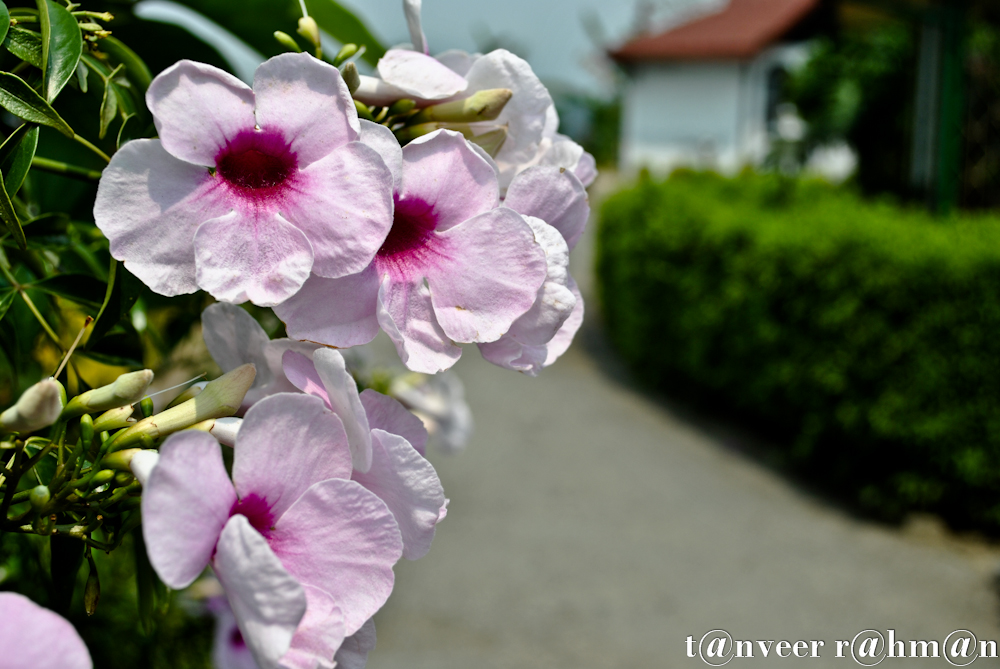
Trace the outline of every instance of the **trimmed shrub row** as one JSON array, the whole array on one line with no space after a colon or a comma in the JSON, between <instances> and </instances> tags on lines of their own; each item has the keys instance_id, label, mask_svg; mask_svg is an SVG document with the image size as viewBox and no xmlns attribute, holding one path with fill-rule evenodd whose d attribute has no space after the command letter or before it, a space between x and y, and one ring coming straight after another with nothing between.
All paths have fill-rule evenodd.
<instances>
[{"instance_id":1,"label":"trimmed shrub row","mask_svg":"<svg viewBox=\"0 0 1000 669\"><path fill-rule=\"evenodd\" d=\"M597 265L600 296L609 336L640 378L655 387L737 413L777 438L785 462L867 511L892 520L917 509L940 512L954 525L1000 533L1000 218L979 215L942 221L886 202L866 202L851 192L820 183L747 173L733 180L706 173L679 172L663 183L644 178L635 186L608 199L601 210Z\"/></svg>"}]
</instances>

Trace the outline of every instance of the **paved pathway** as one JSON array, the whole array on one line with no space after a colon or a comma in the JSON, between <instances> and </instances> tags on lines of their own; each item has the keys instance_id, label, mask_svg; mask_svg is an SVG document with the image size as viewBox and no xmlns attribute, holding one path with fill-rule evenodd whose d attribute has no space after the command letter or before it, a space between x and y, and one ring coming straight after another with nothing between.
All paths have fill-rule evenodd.
<instances>
[{"instance_id":1,"label":"paved pathway","mask_svg":"<svg viewBox=\"0 0 1000 669\"><path fill-rule=\"evenodd\" d=\"M698 659L686 659L684 639L721 627L744 640L826 640L819 660L736 659L727 666L857 667L849 658L835 659L834 640L849 639L864 628L893 629L903 639L942 639L955 628L970 628L982 639L1000 640L1000 611L992 582L1000 553L980 542L950 538L927 519L900 531L853 519L740 453L724 430L703 427L630 387L604 345L594 321L563 359L535 380L489 366L470 348L457 367L478 425L469 450L455 457L432 455L452 504L428 557L397 566L397 590L376 620L379 641L369 669L636 669L703 666ZM579 248L575 273L588 293L589 238ZM944 660L885 660L883 667L948 667Z\"/></svg>"}]
</instances>

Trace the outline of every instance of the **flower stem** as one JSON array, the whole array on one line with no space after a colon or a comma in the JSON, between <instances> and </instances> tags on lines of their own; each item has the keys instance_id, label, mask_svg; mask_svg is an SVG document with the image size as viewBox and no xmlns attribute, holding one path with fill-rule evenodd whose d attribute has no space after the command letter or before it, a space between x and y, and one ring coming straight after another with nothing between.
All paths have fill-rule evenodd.
<instances>
[{"instance_id":1,"label":"flower stem","mask_svg":"<svg viewBox=\"0 0 1000 669\"><path fill-rule=\"evenodd\" d=\"M60 353L65 353L58 336L44 318L24 289L19 287L19 293L28 307L42 326L45 331L55 344Z\"/></svg>"},{"instance_id":2,"label":"flower stem","mask_svg":"<svg viewBox=\"0 0 1000 669\"><path fill-rule=\"evenodd\" d=\"M99 156L106 162L110 162L110 157L99 148L83 137L74 133L73 139L82 145L86 147Z\"/></svg>"},{"instance_id":3,"label":"flower stem","mask_svg":"<svg viewBox=\"0 0 1000 669\"><path fill-rule=\"evenodd\" d=\"M63 162L36 156L31 160L31 167L47 172L94 181L101 179L101 172L76 166Z\"/></svg>"}]
</instances>

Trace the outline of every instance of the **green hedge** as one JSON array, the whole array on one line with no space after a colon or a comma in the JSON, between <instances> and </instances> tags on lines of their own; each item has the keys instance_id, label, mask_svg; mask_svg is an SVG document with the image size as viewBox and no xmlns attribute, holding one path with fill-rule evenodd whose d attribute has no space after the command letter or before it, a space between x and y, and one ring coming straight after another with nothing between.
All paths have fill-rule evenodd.
<instances>
[{"instance_id":1,"label":"green hedge","mask_svg":"<svg viewBox=\"0 0 1000 669\"><path fill-rule=\"evenodd\" d=\"M972 216L943 221L884 202L867 202L847 191L819 183L748 174L734 179L687 172L658 183L644 177L636 186L609 198L601 209L597 269L604 316L612 341L640 377L657 388L734 412L764 428L782 446L783 459L811 479L846 496L851 503L890 519L916 509L939 511L954 524L1000 533L1000 217Z\"/></svg>"}]
</instances>

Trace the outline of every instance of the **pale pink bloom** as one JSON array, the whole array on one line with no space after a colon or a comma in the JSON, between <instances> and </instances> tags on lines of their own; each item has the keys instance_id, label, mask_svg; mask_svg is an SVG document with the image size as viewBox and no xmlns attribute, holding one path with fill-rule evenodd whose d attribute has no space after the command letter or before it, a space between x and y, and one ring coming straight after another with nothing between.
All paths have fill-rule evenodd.
<instances>
[{"instance_id":1,"label":"pale pink bloom","mask_svg":"<svg viewBox=\"0 0 1000 669\"><path fill-rule=\"evenodd\" d=\"M0 645L4 652L0 653L0 669L92 669L93 664L86 646L72 624L57 614L38 605L23 595L11 592L2 592L0 596Z\"/></svg>"},{"instance_id":2,"label":"pale pink bloom","mask_svg":"<svg viewBox=\"0 0 1000 669\"><path fill-rule=\"evenodd\" d=\"M364 425L370 428L370 466L363 471L355 469L351 478L384 500L398 522L404 545L403 556L410 560L418 559L429 551L437 525L446 515L448 502L435 469L424 457L428 435L420 420L396 400L369 389L360 394L360 406L350 411L336 408L337 396L343 393L342 361L336 351L324 349L316 352L312 360L294 352L285 353L284 362L288 379L306 393L320 398L341 417L344 424Z\"/></svg>"},{"instance_id":3,"label":"pale pink bloom","mask_svg":"<svg viewBox=\"0 0 1000 669\"><path fill-rule=\"evenodd\" d=\"M391 185L385 165L372 150L359 142L359 123L353 100L337 69L306 54L282 54L263 63L256 71L253 90L221 69L183 60L158 75L147 91L147 101L159 133L159 140L134 140L119 149L102 175L95 204L95 221L110 242L111 254L156 292L170 296L204 289L220 300L273 306L293 295L312 272L328 279L356 273L368 265L384 239L392 221Z\"/></svg>"},{"instance_id":4,"label":"pale pink bloom","mask_svg":"<svg viewBox=\"0 0 1000 669\"><path fill-rule=\"evenodd\" d=\"M519 173L511 184L504 205L518 211L533 228L536 236L546 252L548 274L531 309L517 320L503 337L494 342L478 344L484 358L495 364L534 376L551 364L568 348L583 319L583 300L578 288L568 271L569 253L581 237L590 212L586 189L574 174L567 170L554 167L536 166Z\"/></svg>"},{"instance_id":5,"label":"pale pink bloom","mask_svg":"<svg viewBox=\"0 0 1000 669\"><path fill-rule=\"evenodd\" d=\"M364 669L370 652L376 648L376 633L373 619L369 619L356 633L346 638L342 644L335 657L337 669Z\"/></svg>"},{"instance_id":6,"label":"pale pink bloom","mask_svg":"<svg viewBox=\"0 0 1000 669\"><path fill-rule=\"evenodd\" d=\"M296 388L286 378L282 368L282 357L285 351L292 350L309 356L320 345L284 338L270 340L262 327L250 314L238 306L226 303L214 303L202 311L202 335L208 350L223 372L227 372L247 363L253 363L257 369L254 382L244 399L242 409L245 410L263 398L281 392L297 392Z\"/></svg>"},{"instance_id":7,"label":"pale pink bloom","mask_svg":"<svg viewBox=\"0 0 1000 669\"><path fill-rule=\"evenodd\" d=\"M276 308L291 337L341 347L370 342L380 326L393 341L403 363L411 370L434 374L455 364L462 352L456 342L473 343L497 341L514 321L531 307L546 276L545 253L536 242L531 228L515 210L499 206L499 189L494 166L485 154L457 133L441 129L411 142L402 149L388 141L372 142L398 180L392 229L371 265L359 274L336 280L312 276L297 296ZM387 141L390 130L368 123L362 138L383 136Z\"/></svg>"},{"instance_id":8,"label":"pale pink bloom","mask_svg":"<svg viewBox=\"0 0 1000 669\"><path fill-rule=\"evenodd\" d=\"M213 638L212 661L214 669L259 669L243 637L236 619L225 597L217 597L209 601L208 607L215 617L215 628ZM369 619L356 633L344 639L333 659L337 669L364 669L367 663L368 654L374 650L376 639L373 619ZM325 660L314 665L306 663L303 667L330 667L330 663ZM282 662L287 662L290 658L286 655Z\"/></svg>"},{"instance_id":9,"label":"pale pink bloom","mask_svg":"<svg viewBox=\"0 0 1000 669\"><path fill-rule=\"evenodd\" d=\"M471 410L465 399L464 387L457 375L449 370L440 374L430 375L411 373L394 377L389 389L390 395L398 400L421 420L428 433L428 440L445 452L453 454L465 448L474 430L474 424Z\"/></svg>"},{"instance_id":10,"label":"pale pink bloom","mask_svg":"<svg viewBox=\"0 0 1000 669\"><path fill-rule=\"evenodd\" d=\"M328 669L344 637L356 633L387 599L393 587L393 566L404 550L399 528L385 502L351 479L351 455L342 423L318 398L284 393L263 399L248 410L237 437L230 483L218 442L207 433L192 430L173 434L160 449L160 458L147 479L142 500L143 531L151 563L164 583L175 589L185 588L210 564L222 584L246 644L261 669L320 667Z\"/></svg>"}]
</instances>

